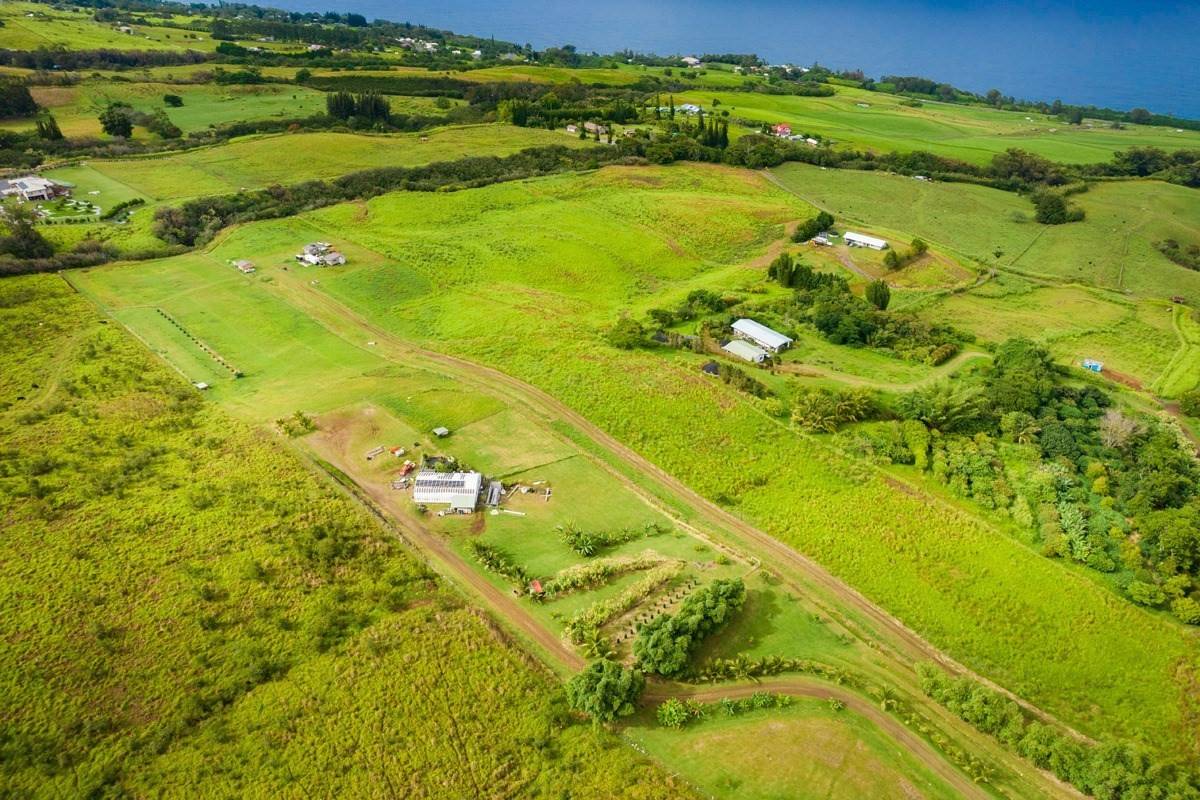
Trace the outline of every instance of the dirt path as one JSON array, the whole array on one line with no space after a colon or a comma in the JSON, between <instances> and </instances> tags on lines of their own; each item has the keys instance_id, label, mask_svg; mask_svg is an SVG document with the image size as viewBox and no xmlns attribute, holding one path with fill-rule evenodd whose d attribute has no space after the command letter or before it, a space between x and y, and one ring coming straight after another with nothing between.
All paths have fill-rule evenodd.
<instances>
[{"instance_id":1,"label":"dirt path","mask_svg":"<svg viewBox=\"0 0 1200 800\"><path fill-rule=\"evenodd\" d=\"M630 448L557 399L542 390L488 366L414 345L379 327L299 277L289 274L271 285L286 300L344 339L365 349L367 340L375 342L372 351L409 364L423 365L472 382L485 392L503 396L541 416L545 422L563 419L635 471L651 479L691 507L716 528L730 531L758 552L754 553L780 569L785 584L792 590L810 596L814 588L866 621L873 630L867 630L840 617L877 651L888 651L908 676L898 673L895 679L911 691L915 685L915 662L933 661L954 674L967 676L1006 696L1037 717L1061 727L1083 741L1089 738L942 652L896 618L806 556L712 502ZM597 459L597 463L644 499L648 492L620 471ZM505 607L519 610L519 605L511 602ZM930 503L943 502L930 496ZM910 487L912 492L921 493L917 487Z\"/></svg>"},{"instance_id":2,"label":"dirt path","mask_svg":"<svg viewBox=\"0 0 1200 800\"><path fill-rule=\"evenodd\" d=\"M993 797L960 771L929 743L905 727L901 722L866 699L852 692L812 679L797 677L768 678L757 684L727 686L698 689L688 686L650 683L643 697L644 702L653 703L660 702L670 697L683 697L707 703L719 701L723 698L741 699L762 691L823 700L840 700L848 710L868 720L963 797L984 800Z\"/></svg>"}]
</instances>

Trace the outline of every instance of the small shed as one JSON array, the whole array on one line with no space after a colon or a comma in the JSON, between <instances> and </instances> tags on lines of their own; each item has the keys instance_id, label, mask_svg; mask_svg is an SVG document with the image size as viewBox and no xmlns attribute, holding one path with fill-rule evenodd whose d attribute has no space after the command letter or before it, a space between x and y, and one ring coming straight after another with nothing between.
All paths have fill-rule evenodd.
<instances>
[{"instance_id":1,"label":"small shed","mask_svg":"<svg viewBox=\"0 0 1200 800\"><path fill-rule=\"evenodd\" d=\"M450 431L447 427L438 426L440 427L435 427L432 431L433 434L439 438L443 438L449 436Z\"/></svg>"},{"instance_id":2,"label":"small shed","mask_svg":"<svg viewBox=\"0 0 1200 800\"><path fill-rule=\"evenodd\" d=\"M499 506L503 495L503 484L499 481L490 481L487 490L486 505L493 508Z\"/></svg>"},{"instance_id":3,"label":"small shed","mask_svg":"<svg viewBox=\"0 0 1200 800\"><path fill-rule=\"evenodd\" d=\"M242 259L240 260L234 260L234 266L243 274L253 274L256 269L252 261Z\"/></svg>"},{"instance_id":4,"label":"small shed","mask_svg":"<svg viewBox=\"0 0 1200 800\"><path fill-rule=\"evenodd\" d=\"M1101 373L1103 369L1103 363L1093 359L1084 359L1082 363L1082 367L1087 370L1097 373Z\"/></svg>"}]
</instances>

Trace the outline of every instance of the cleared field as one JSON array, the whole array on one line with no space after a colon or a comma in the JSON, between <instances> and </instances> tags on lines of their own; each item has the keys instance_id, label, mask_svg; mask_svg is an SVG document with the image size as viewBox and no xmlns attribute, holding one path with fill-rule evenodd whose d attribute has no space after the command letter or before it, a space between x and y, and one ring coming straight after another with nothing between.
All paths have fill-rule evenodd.
<instances>
[{"instance_id":1,"label":"cleared field","mask_svg":"<svg viewBox=\"0 0 1200 800\"><path fill-rule=\"evenodd\" d=\"M959 796L889 743L889 739L868 721L848 711L832 712L826 702L801 698L785 710L755 712L730 718L719 711L712 717L678 731L660 728L636 731L635 738L648 752L674 765L710 797L769 800L784 797L812 800L850 800L854 798L947 798Z\"/></svg>"},{"instance_id":2,"label":"cleared field","mask_svg":"<svg viewBox=\"0 0 1200 800\"><path fill-rule=\"evenodd\" d=\"M50 172L47 176L75 183L78 193L124 187L133 195L157 201L173 200L318 179L330 178L356 171L385 166L415 166L438 161L456 160L467 156L508 155L525 148L548 145L588 146L574 137L550 131L502 125L483 125L442 128L422 133L376 136L328 132L299 133L238 139L224 145L151 158L89 161L86 166L66 168ZM105 192L101 198L127 199ZM288 153L288 158L280 158L280 151Z\"/></svg>"},{"instance_id":3,"label":"cleared field","mask_svg":"<svg viewBox=\"0 0 1200 800\"><path fill-rule=\"evenodd\" d=\"M1047 227L1033 222L1030 202L1015 194L964 184L928 183L901 176L843 170L823 170L802 164L787 164L770 171L782 184L806 200L831 212L843 222L865 222L888 234L918 236L946 250L981 262L1055 280L1085 283L1159 299L1182 295L1195 305L1200 303L1200 273L1176 265L1152 247L1154 242L1173 237L1183 243L1200 242L1200 193L1183 187L1151 181L1098 183L1087 192L1072 198L1088 215L1082 222Z\"/></svg>"},{"instance_id":4,"label":"cleared field","mask_svg":"<svg viewBox=\"0 0 1200 800\"><path fill-rule=\"evenodd\" d=\"M64 134L71 137L103 136L98 117L111 101L126 102L138 111L147 112L162 109L172 121L186 133L218 124L247 120L304 117L325 109L324 94L298 86L262 85L181 85L162 83L118 83L89 81L73 87L39 87L31 91L36 100L53 113ZM19 130L33 129L32 119L0 121L0 127ZM179 108L167 107L161 98L167 93L181 96L185 104ZM135 128L135 138L150 136L143 128Z\"/></svg>"},{"instance_id":5,"label":"cleared field","mask_svg":"<svg viewBox=\"0 0 1200 800\"><path fill-rule=\"evenodd\" d=\"M1117 151L1134 146L1155 146L1170 150L1200 147L1200 131L1177 132L1170 128L1131 125L1117 131L1098 121L1094 127L1068 125L1049 116L927 101L919 109L901 105L902 97L839 86L834 97L803 97L740 92L696 91L675 95L675 103L690 102L754 123L788 123L796 133L816 134L840 144L876 151L926 151L973 163L986 163L998 152L1017 147L1061 162L1080 163L1107 161Z\"/></svg>"}]
</instances>

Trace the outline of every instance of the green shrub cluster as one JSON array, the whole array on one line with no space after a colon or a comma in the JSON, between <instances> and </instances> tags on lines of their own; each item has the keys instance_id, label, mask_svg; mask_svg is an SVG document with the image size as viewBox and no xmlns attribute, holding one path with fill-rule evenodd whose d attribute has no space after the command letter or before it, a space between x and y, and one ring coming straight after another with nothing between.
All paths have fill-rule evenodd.
<instances>
[{"instance_id":1,"label":"green shrub cluster","mask_svg":"<svg viewBox=\"0 0 1200 800\"><path fill-rule=\"evenodd\" d=\"M473 538L468 545L472 554L479 562L486 569L508 579L523 589L529 581L529 577L523 567L512 560L510 556L501 549Z\"/></svg>"},{"instance_id":2,"label":"green shrub cluster","mask_svg":"<svg viewBox=\"0 0 1200 800\"><path fill-rule=\"evenodd\" d=\"M644 577L615 597L599 601L575 614L564 624L564 632L573 643L578 645L583 643L590 637L595 635L604 624L633 608L652 593L681 574L686 565L679 561L672 561L650 570Z\"/></svg>"},{"instance_id":3,"label":"green shrub cluster","mask_svg":"<svg viewBox=\"0 0 1200 800\"><path fill-rule=\"evenodd\" d=\"M633 647L633 652L638 665L644 671L670 677L684 672L695 649L705 637L719 629L741 608L746 596L745 585L740 578L717 580L688 595L674 615L661 614L640 628Z\"/></svg>"}]
</instances>

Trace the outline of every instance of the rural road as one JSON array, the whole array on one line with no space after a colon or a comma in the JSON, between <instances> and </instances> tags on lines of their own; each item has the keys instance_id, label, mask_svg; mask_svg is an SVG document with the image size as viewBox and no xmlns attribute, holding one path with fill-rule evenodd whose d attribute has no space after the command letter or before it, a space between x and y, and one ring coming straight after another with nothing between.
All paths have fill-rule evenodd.
<instances>
[{"instance_id":1,"label":"rural road","mask_svg":"<svg viewBox=\"0 0 1200 800\"><path fill-rule=\"evenodd\" d=\"M986 800L993 797L961 772L930 744L904 726L901 722L866 699L854 693L816 680L797 677L767 678L756 684L746 684L698 689L690 686L650 682L643 696L644 703L659 703L671 697L691 699L706 703L717 702L724 698L741 699L762 692L826 700L838 699L852 712L868 720L951 787L962 797Z\"/></svg>"}]
</instances>

